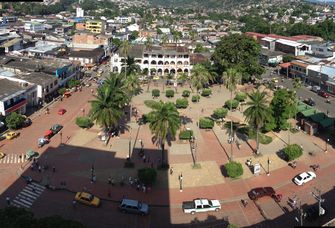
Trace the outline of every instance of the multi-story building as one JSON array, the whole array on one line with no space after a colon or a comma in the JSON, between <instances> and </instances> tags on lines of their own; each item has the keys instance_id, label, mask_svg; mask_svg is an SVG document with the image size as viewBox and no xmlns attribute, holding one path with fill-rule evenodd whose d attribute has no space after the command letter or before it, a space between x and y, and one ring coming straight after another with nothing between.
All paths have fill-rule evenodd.
<instances>
[{"instance_id":1,"label":"multi-story building","mask_svg":"<svg viewBox=\"0 0 335 228\"><path fill-rule=\"evenodd\" d=\"M73 36L72 45L73 48L82 49L95 49L102 45L102 46L107 47L111 45L112 41L112 36L102 35L92 34L85 32L79 32L81 33L77 33Z\"/></svg>"},{"instance_id":2,"label":"multi-story building","mask_svg":"<svg viewBox=\"0 0 335 228\"><path fill-rule=\"evenodd\" d=\"M45 25L41 23L37 22L26 22L24 26L25 31L33 32L44 31L45 29Z\"/></svg>"},{"instance_id":3,"label":"multi-story building","mask_svg":"<svg viewBox=\"0 0 335 228\"><path fill-rule=\"evenodd\" d=\"M85 26L87 30L93 33L98 34L102 33L103 32L105 28L105 24L104 21L96 20L89 20L91 21L86 21L86 26Z\"/></svg>"},{"instance_id":4,"label":"multi-story building","mask_svg":"<svg viewBox=\"0 0 335 228\"><path fill-rule=\"evenodd\" d=\"M147 72L152 75L156 74L160 75L167 74L171 74L182 73L190 74L190 72L192 67L190 63L190 55L189 50L185 47L167 47L155 46L149 49L142 45L134 45L130 50L128 55L134 58L137 65L139 65L141 70ZM120 73L123 67L123 64L125 60L125 57L122 52L118 51L111 56L111 71Z\"/></svg>"}]
</instances>

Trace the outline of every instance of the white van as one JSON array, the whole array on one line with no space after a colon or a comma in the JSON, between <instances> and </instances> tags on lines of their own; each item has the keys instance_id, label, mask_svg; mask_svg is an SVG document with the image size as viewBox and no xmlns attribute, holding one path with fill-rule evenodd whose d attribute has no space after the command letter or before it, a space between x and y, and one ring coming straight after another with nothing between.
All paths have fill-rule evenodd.
<instances>
[{"instance_id":1,"label":"white van","mask_svg":"<svg viewBox=\"0 0 335 228\"><path fill-rule=\"evenodd\" d=\"M317 93L318 92L321 90L320 86L313 86L312 89L312 91Z\"/></svg>"}]
</instances>

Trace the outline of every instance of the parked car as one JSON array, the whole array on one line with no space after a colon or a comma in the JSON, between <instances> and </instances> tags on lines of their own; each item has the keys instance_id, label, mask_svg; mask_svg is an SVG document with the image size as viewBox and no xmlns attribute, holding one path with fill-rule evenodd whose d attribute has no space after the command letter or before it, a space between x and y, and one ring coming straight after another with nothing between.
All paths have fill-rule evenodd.
<instances>
[{"instance_id":1,"label":"parked car","mask_svg":"<svg viewBox=\"0 0 335 228\"><path fill-rule=\"evenodd\" d=\"M51 141L47 138L39 138L38 141L38 145L39 147L43 147L44 145L49 143Z\"/></svg>"},{"instance_id":2,"label":"parked car","mask_svg":"<svg viewBox=\"0 0 335 228\"><path fill-rule=\"evenodd\" d=\"M0 159L2 159L7 155L5 153L1 152L0 153Z\"/></svg>"},{"instance_id":3,"label":"parked car","mask_svg":"<svg viewBox=\"0 0 335 228\"><path fill-rule=\"evenodd\" d=\"M92 194L85 192L77 192L74 200L80 203L90 206L99 207L100 205L100 199Z\"/></svg>"},{"instance_id":4,"label":"parked car","mask_svg":"<svg viewBox=\"0 0 335 228\"><path fill-rule=\"evenodd\" d=\"M59 124L55 124L49 129L54 133L52 134L57 134L63 127L63 126Z\"/></svg>"},{"instance_id":5,"label":"parked car","mask_svg":"<svg viewBox=\"0 0 335 228\"><path fill-rule=\"evenodd\" d=\"M311 106L315 106L316 104L313 98L308 98L304 100L304 104L305 103Z\"/></svg>"},{"instance_id":6,"label":"parked car","mask_svg":"<svg viewBox=\"0 0 335 228\"><path fill-rule=\"evenodd\" d=\"M47 130L44 134L43 138L44 136L44 138L49 140L50 139L54 136L54 134L52 130Z\"/></svg>"},{"instance_id":7,"label":"parked car","mask_svg":"<svg viewBox=\"0 0 335 228\"><path fill-rule=\"evenodd\" d=\"M197 199L196 199L192 201L183 202L182 207L184 213L196 214L194 213L198 212L218 211L222 208L221 207L219 200L198 199Z\"/></svg>"},{"instance_id":8,"label":"parked car","mask_svg":"<svg viewBox=\"0 0 335 228\"><path fill-rule=\"evenodd\" d=\"M149 208L148 204L140 202L136 200L128 199L123 199L120 204L119 207L120 210L124 213L131 213L143 215L147 215L149 212Z\"/></svg>"},{"instance_id":9,"label":"parked car","mask_svg":"<svg viewBox=\"0 0 335 228\"><path fill-rule=\"evenodd\" d=\"M308 172L304 172L296 176L293 180L294 183L300 186L301 185L303 185L308 182L316 178L316 174L314 172L310 171Z\"/></svg>"},{"instance_id":10,"label":"parked car","mask_svg":"<svg viewBox=\"0 0 335 228\"><path fill-rule=\"evenodd\" d=\"M321 91L318 92L318 96L319 95L325 98L329 98L330 96L330 94L324 91L319 90Z\"/></svg>"},{"instance_id":11,"label":"parked car","mask_svg":"<svg viewBox=\"0 0 335 228\"><path fill-rule=\"evenodd\" d=\"M262 197L267 196L273 197L276 194L274 189L271 187L258 187L260 188L255 188L248 192L248 195L251 200L256 200Z\"/></svg>"},{"instance_id":12,"label":"parked car","mask_svg":"<svg viewBox=\"0 0 335 228\"><path fill-rule=\"evenodd\" d=\"M19 136L21 134L19 132L15 132L11 131L11 132L6 133L6 138L10 140L11 140Z\"/></svg>"},{"instance_id":13,"label":"parked car","mask_svg":"<svg viewBox=\"0 0 335 228\"><path fill-rule=\"evenodd\" d=\"M31 125L32 123L31 119L30 118L26 118L23 123L22 126L23 127L27 127Z\"/></svg>"},{"instance_id":14,"label":"parked car","mask_svg":"<svg viewBox=\"0 0 335 228\"><path fill-rule=\"evenodd\" d=\"M39 153L34 151L30 149L30 151L29 149L26 153L26 159L30 161L31 160L34 158L35 158L39 157Z\"/></svg>"},{"instance_id":15,"label":"parked car","mask_svg":"<svg viewBox=\"0 0 335 228\"><path fill-rule=\"evenodd\" d=\"M66 113L66 109L61 108L61 109L58 110L58 114L60 115L64 115Z\"/></svg>"},{"instance_id":16,"label":"parked car","mask_svg":"<svg viewBox=\"0 0 335 228\"><path fill-rule=\"evenodd\" d=\"M318 92L321 90L320 86L312 86L312 91L317 93Z\"/></svg>"},{"instance_id":17,"label":"parked car","mask_svg":"<svg viewBox=\"0 0 335 228\"><path fill-rule=\"evenodd\" d=\"M4 140L5 138L6 140L6 135L0 135L0 141Z\"/></svg>"}]
</instances>

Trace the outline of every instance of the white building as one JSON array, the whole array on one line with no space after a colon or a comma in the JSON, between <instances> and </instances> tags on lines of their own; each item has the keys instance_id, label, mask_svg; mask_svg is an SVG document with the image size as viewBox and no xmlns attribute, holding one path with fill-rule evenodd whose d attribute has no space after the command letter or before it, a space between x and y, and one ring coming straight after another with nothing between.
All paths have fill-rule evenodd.
<instances>
[{"instance_id":1,"label":"white building","mask_svg":"<svg viewBox=\"0 0 335 228\"><path fill-rule=\"evenodd\" d=\"M139 31L139 25L135 24L134 24L127 26L127 30L131 32L135 31Z\"/></svg>"},{"instance_id":2,"label":"white building","mask_svg":"<svg viewBox=\"0 0 335 228\"><path fill-rule=\"evenodd\" d=\"M76 17L84 17L84 10L81 8L76 8Z\"/></svg>"},{"instance_id":3,"label":"white building","mask_svg":"<svg viewBox=\"0 0 335 228\"><path fill-rule=\"evenodd\" d=\"M44 24L37 22L26 22L24 26L25 31L34 32L40 31L44 31L45 29L45 28Z\"/></svg>"},{"instance_id":4,"label":"white building","mask_svg":"<svg viewBox=\"0 0 335 228\"><path fill-rule=\"evenodd\" d=\"M116 23L127 24L127 23L131 23L131 17L127 17L123 16L120 17L120 16L116 17L114 19Z\"/></svg>"},{"instance_id":5,"label":"white building","mask_svg":"<svg viewBox=\"0 0 335 228\"><path fill-rule=\"evenodd\" d=\"M190 63L190 54L187 48L178 46L168 47L163 48L159 46L155 46L150 49L146 49L145 45L134 45L130 50L128 55L134 58L137 65L139 65L141 70L147 72L152 75L158 74L159 75L168 74L185 73L190 74L192 67ZM120 73L123 67L123 63L125 59L124 55L118 51L111 56L111 71Z\"/></svg>"}]
</instances>

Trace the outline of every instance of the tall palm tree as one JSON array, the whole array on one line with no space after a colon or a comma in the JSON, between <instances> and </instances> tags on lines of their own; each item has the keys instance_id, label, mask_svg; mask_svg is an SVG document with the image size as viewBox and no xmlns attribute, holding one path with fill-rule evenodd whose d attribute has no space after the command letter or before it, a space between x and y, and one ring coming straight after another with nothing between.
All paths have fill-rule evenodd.
<instances>
[{"instance_id":1,"label":"tall palm tree","mask_svg":"<svg viewBox=\"0 0 335 228\"><path fill-rule=\"evenodd\" d=\"M266 92L257 90L248 95L249 100L247 103L248 108L243 112L244 115L246 120L249 124L249 125L255 129L256 129L256 154L259 154L259 132L260 130L268 119L271 114L268 106L268 102L266 96L267 96Z\"/></svg>"},{"instance_id":2,"label":"tall palm tree","mask_svg":"<svg viewBox=\"0 0 335 228\"><path fill-rule=\"evenodd\" d=\"M225 86L230 92L230 111L232 111L232 105L233 93L236 89L238 83L239 84L240 82L242 77L240 73L237 69L233 68L229 68L226 73L225 71L223 74L223 77ZM231 120L230 139L231 149L231 153L230 160L232 160L233 156L233 144L232 140L234 135L233 128L233 121Z\"/></svg>"},{"instance_id":3,"label":"tall palm tree","mask_svg":"<svg viewBox=\"0 0 335 228\"><path fill-rule=\"evenodd\" d=\"M129 103L129 98L126 87L125 81L119 75L113 74L115 75L110 75L110 77L105 81L103 86L98 89L96 99L90 101L91 105L90 115L92 119L106 130L109 130L113 128L118 126L120 121L124 115L124 110L125 104Z\"/></svg>"},{"instance_id":4,"label":"tall palm tree","mask_svg":"<svg viewBox=\"0 0 335 228\"><path fill-rule=\"evenodd\" d=\"M124 56L124 64L123 64L125 67L125 77L127 77L127 60L130 48L130 44L128 40L124 40L121 44L120 46L120 50L121 52Z\"/></svg>"},{"instance_id":5,"label":"tall palm tree","mask_svg":"<svg viewBox=\"0 0 335 228\"><path fill-rule=\"evenodd\" d=\"M296 112L296 105L297 107L296 98L296 91L289 91L288 94L287 106L288 112L289 129L288 132L288 143L290 146L290 134L292 129L292 125L290 120L292 116L292 111L295 112Z\"/></svg>"},{"instance_id":6,"label":"tall palm tree","mask_svg":"<svg viewBox=\"0 0 335 228\"><path fill-rule=\"evenodd\" d=\"M153 141L161 147L162 159L161 157L162 167L164 164L164 153L165 143L167 142L169 143L175 138L177 131L181 125L179 113L173 102L169 102L165 103L161 101L159 102L152 101L144 103L153 110L148 114L152 117L149 126L149 127L153 135Z\"/></svg>"},{"instance_id":7,"label":"tall palm tree","mask_svg":"<svg viewBox=\"0 0 335 228\"><path fill-rule=\"evenodd\" d=\"M192 68L191 75L191 80L192 88L193 86L196 90L198 95L200 89L202 89L204 85L205 84L211 82L209 81L213 81L213 77L203 65L197 64Z\"/></svg>"}]
</instances>

